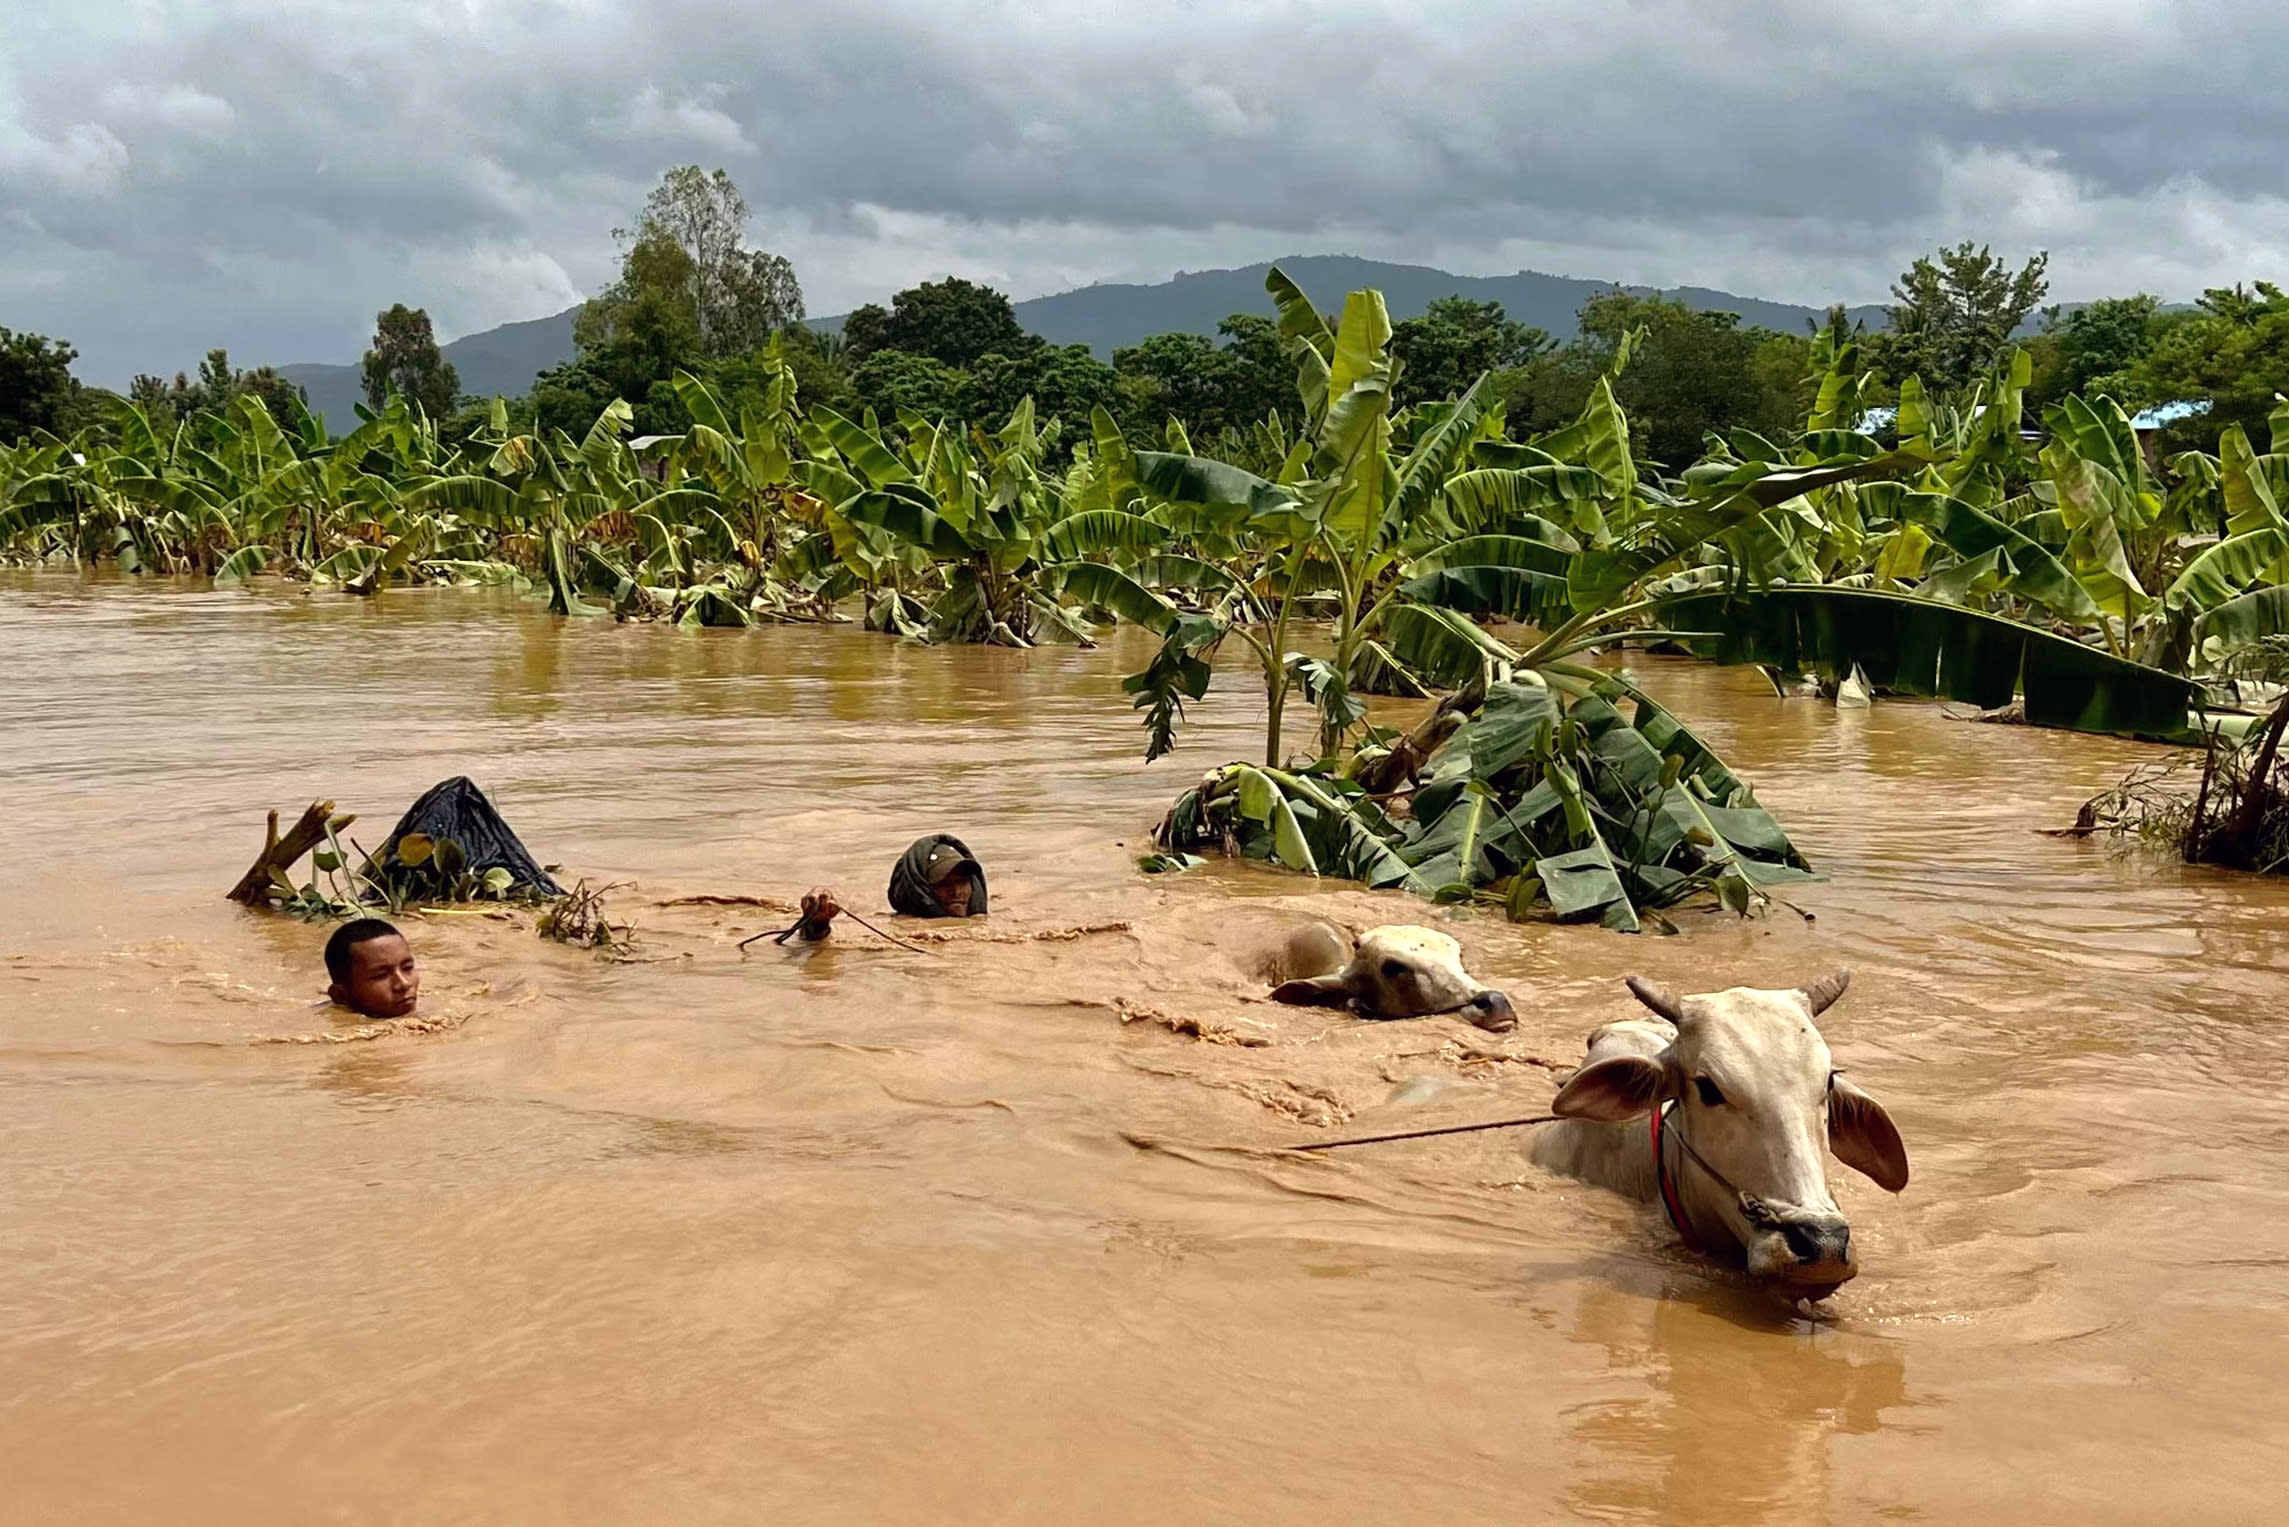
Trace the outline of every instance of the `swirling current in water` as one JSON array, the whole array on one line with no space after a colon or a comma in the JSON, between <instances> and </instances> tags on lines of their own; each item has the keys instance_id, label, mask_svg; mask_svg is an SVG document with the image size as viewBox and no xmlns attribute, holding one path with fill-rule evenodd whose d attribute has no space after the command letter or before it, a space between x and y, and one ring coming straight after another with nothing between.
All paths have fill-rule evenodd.
<instances>
[{"instance_id":1,"label":"swirling current in water","mask_svg":"<svg viewBox=\"0 0 2289 1527\"><path fill-rule=\"evenodd\" d=\"M1760 923L1691 916L1676 939L1502 923L1237 865L1148 879L1132 868L1152 819L1201 768L1260 748L1261 703L1235 682L1199 707L1182 753L1147 769L1119 681L1140 649L921 649L848 628L701 632L554 619L498 593L412 590L374 599L6 574L0 596L0 1515L11 1521L1088 1522L2136 1522L2264 1518L2289 1472L2275 1377L2289 1342L2289 888L2036 835L2150 751L2128 743L1960 723L1905 702L1854 712L1774 699L1753 673L1637 658L1639 676L1708 734L1832 877ZM1296 1160L1220 1148L1536 1110L1591 1026L1628 1012L1627 972L1687 990L1796 983L1841 964L1858 976L1822 1030L1907 1136L1916 1178L1897 1200L1835 1167L1864 1270L1816 1319L1785 1311L1676 1249L1654 1210L1536 1173L1517 1134L1472 1135ZM617 964L535 938L528 918L410 918L438 1030L360 1038L315 1004L323 930L220 900L259 844L263 811L333 797L375 836L422 787L455 772L478 778L540 857L611 892L639 959ZM1261 951L1309 915L1447 927L1521 1018L1499 1039L1445 1019L1380 1025L1262 1003ZM781 913L687 896L793 898L822 883L871 916L899 848L937 828L960 832L993 874L994 918L913 954L842 926L824 946L734 948Z\"/></svg>"}]
</instances>

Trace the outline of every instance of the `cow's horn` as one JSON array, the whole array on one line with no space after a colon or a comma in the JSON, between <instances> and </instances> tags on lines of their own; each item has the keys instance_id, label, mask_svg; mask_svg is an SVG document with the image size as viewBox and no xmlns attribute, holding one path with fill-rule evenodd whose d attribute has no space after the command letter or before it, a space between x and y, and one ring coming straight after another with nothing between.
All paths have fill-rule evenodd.
<instances>
[{"instance_id":1,"label":"cow's horn","mask_svg":"<svg viewBox=\"0 0 2289 1527\"><path fill-rule=\"evenodd\" d=\"M1647 1008L1674 1023L1684 1024L1685 1016L1681 1001L1659 985L1638 975L1626 978L1626 984L1635 997Z\"/></svg>"},{"instance_id":2,"label":"cow's horn","mask_svg":"<svg viewBox=\"0 0 2289 1527\"><path fill-rule=\"evenodd\" d=\"M1847 967L1836 971L1802 990L1813 1015L1818 1016L1843 996L1850 985L1852 973Z\"/></svg>"}]
</instances>

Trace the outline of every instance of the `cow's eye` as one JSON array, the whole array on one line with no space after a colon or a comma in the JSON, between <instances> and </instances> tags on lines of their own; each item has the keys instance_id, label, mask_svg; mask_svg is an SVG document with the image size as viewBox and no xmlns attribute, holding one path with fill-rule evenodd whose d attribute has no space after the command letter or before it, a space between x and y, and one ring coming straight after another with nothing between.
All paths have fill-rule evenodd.
<instances>
[{"instance_id":1,"label":"cow's eye","mask_svg":"<svg viewBox=\"0 0 2289 1527\"><path fill-rule=\"evenodd\" d=\"M1701 1104L1710 1107L1720 1107L1725 1105L1726 1099L1721 1089L1707 1076L1700 1076L1695 1079L1696 1090Z\"/></svg>"},{"instance_id":2,"label":"cow's eye","mask_svg":"<svg viewBox=\"0 0 2289 1527\"><path fill-rule=\"evenodd\" d=\"M1385 978L1391 980L1399 980L1411 974L1409 967L1396 960L1387 960L1382 963L1381 970Z\"/></svg>"}]
</instances>

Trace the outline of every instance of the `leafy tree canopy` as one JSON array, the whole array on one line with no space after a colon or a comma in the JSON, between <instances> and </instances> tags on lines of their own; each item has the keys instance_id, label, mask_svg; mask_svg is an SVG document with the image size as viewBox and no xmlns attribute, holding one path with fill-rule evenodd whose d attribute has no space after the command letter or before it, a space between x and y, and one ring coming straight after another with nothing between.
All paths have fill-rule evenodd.
<instances>
[{"instance_id":1,"label":"leafy tree canopy","mask_svg":"<svg viewBox=\"0 0 2289 1527\"><path fill-rule=\"evenodd\" d=\"M1986 246L1968 242L1917 259L1893 286L1887 331L1869 336L1868 348L1879 372L1894 385L1910 375L1919 377L1928 394L1956 392L1992 368L2014 332L2040 304L2047 291L2047 252L2038 252L2015 272Z\"/></svg>"},{"instance_id":2,"label":"leafy tree canopy","mask_svg":"<svg viewBox=\"0 0 2289 1527\"><path fill-rule=\"evenodd\" d=\"M960 415L962 396L968 380L964 373L928 355L888 348L868 356L851 376L851 388L857 400L885 421L894 419L901 408L935 419Z\"/></svg>"},{"instance_id":3,"label":"leafy tree canopy","mask_svg":"<svg viewBox=\"0 0 2289 1527\"><path fill-rule=\"evenodd\" d=\"M280 424L291 424L306 413L305 391L266 366L244 371L234 370L225 348L208 351L195 380L178 371L171 383L153 375L137 375L130 386L129 399L143 408L155 425L167 426L205 414L221 414L237 396L257 396Z\"/></svg>"},{"instance_id":4,"label":"leafy tree canopy","mask_svg":"<svg viewBox=\"0 0 2289 1527\"><path fill-rule=\"evenodd\" d=\"M803 300L793 267L783 257L743 245L749 205L724 169L706 173L691 164L669 172L650 194L636 227L614 230L624 247L621 277L588 304L576 324L576 340L586 349L628 344L657 353L671 334L692 358L712 360L753 351L775 332L803 318Z\"/></svg>"},{"instance_id":5,"label":"leafy tree canopy","mask_svg":"<svg viewBox=\"0 0 2289 1527\"><path fill-rule=\"evenodd\" d=\"M1480 374L1517 368L1551 347L1552 341L1546 330L1510 321L1500 303L1451 296L1434 300L1422 316L1397 323L1393 330L1391 350L1401 367L1396 386L1396 401L1402 406L1459 396Z\"/></svg>"},{"instance_id":6,"label":"leafy tree canopy","mask_svg":"<svg viewBox=\"0 0 2289 1527\"><path fill-rule=\"evenodd\" d=\"M2132 411L2156 400L2144 396L2130 372L2150 352L2159 328L2159 299L2146 293L2130 297L2101 299L2068 314L2057 308L2046 310L2043 330L2028 345L2035 373L2028 400L2038 408L2071 394L2106 394Z\"/></svg>"},{"instance_id":7,"label":"leafy tree canopy","mask_svg":"<svg viewBox=\"0 0 2289 1527\"><path fill-rule=\"evenodd\" d=\"M854 360L861 362L879 350L896 350L931 358L950 368L967 369L989 354L1013 355L1042 341L1021 328L1007 295L956 276L899 291L887 313L876 305L859 308L845 320L844 337Z\"/></svg>"},{"instance_id":8,"label":"leafy tree canopy","mask_svg":"<svg viewBox=\"0 0 2289 1527\"><path fill-rule=\"evenodd\" d=\"M13 443L38 430L61 434L73 427L81 402L81 387L69 370L78 353L70 344L31 333L18 333L0 326L0 443Z\"/></svg>"},{"instance_id":9,"label":"leafy tree canopy","mask_svg":"<svg viewBox=\"0 0 2289 1527\"><path fill-rule=\"evenodd\" d=\"M1667 298L1614 291L1593 298L1581 308L1579 336L1561 349L1540 355L1505 385L1513 431L1533 435L1562 427L1578 416L1601 377L1612 369L1626 339L1631 341L1631 356L1611 385L1632 424L1633 445L1643 456L1679 468L1700 455L1707 434L1743 426L1764 433L1785 433L1801 415L1810 345L1804 339L1740 325L1737 315L1696 310Z\"/></svg>"},{"instance_id":10,"label":"leafy tree canopy","mask_svg":"<svg viewBox=\"0 0 2289 1527\"><path fill-rule=\"evenodd\" d=\"M2289 395L2289 297L2274 283L2259 281L2253 287L2214 288L2206 291L2193 312L2155 316L2151 350L2130 369L2130 387L2141 402L2196 401L2210 404L2206 412L2171 429L2171 447L2211 446L2229 425L2239 424L2254 439L2264 440L2277 394Z\"/></svg>"},{"instance_id":11,"label":"leafy tree canopy","mask_svg":"<svg viewBox=\"0 0 2289 1527\"><path fill-rule=\"evenodd\" d=\"M1160 334L1114 353L1114 370L1118 373L1122 398L1116 412L1129 427L1156 436L1173 417L1203 440L1260 424L1274 411L1296 414L1295 365L1284 356L1275 320L1258 315L1234 314L1218 324L1221 341L1189 333Z\"/></svg>"},{"instance_id":12,"label":"leafy tree canopy","mask_svg":"<svg viewBox=\"0 0 2289 1527\"><path fill-rule=\"evenodd\" d=\"M1119 401L1119 380L1114 368L1096 359L1086 345L1053 346L1036 342L1010 354L988 352L972 367L961 398L963 416L975 420L1006 419L1026 396L1032 396L1039 418L1058 417L1077 429L1085 427L1095 407L1115 408Z\"/></svg>"},{"instance_id":13,"label":"leafy tree canopy","mask_svg":"<svg viewBox=\"0 0 2289 1527\"><path fill-rule=\"evenodd\" d=\"M419 406L432 421L448 418L459 390L456 369L443 357L426 310L409 308L401 302L378 314L374 339L362 358L362 381L368 405L379 411L392 393L402 395Z\"/></svg>"}]
</instances>

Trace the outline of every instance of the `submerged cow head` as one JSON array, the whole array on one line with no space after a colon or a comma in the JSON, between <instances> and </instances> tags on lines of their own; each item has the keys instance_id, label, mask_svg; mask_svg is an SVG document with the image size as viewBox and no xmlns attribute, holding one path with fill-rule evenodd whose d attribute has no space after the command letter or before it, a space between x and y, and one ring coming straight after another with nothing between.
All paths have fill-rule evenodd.
<instances>
[{"instance_id":1,"label":"submerged cow head","mask_svg":"<svg viewBox=\"0 0 2289 1527\"><path fill-rule=\"evenodd\" d=\"M1627 983L1641 1003L1674 1025L1674 1037L1658 1055L1621 1054L1595 1060L1569 1079L1552 1106L1558 1116L1620 1123L1675 1101L1668 1127L1681 1138L1669 1163L1680 1200L1698 1235L1726 1232L1742 1248L1749 1270L1803 1297L1820 1298L1856 1275L1849 1225L1832 1197L1825 1165L1825 1150L1894 1193L1906 1187L1910 1168L1901 1138L1882 1106L1838 1073L1813 1019L1844 994L1850 972L1841 971L1804 989L1741 989L1679 998L1640 978Z\"/></svg>"},{"instance_id":2,"label":"submerged cow head","mask_svg":"<svg viewBox=\"0 0 2289 1527\"><path fill-rule=\"evenodd\" d=\"M1463 968L1459 943L1450 936L1417 926L1390 926L1371 929L1362 936L1348 963L1339 972L1281 983L1271 994L1274 1000L1292 1004L1347 1006L1364 1018L1397 1019L1452 1012L1491 1032L1505 1032L1517 1021L1507 995L1478 984Z\"/></svg>"}]
</instances>

